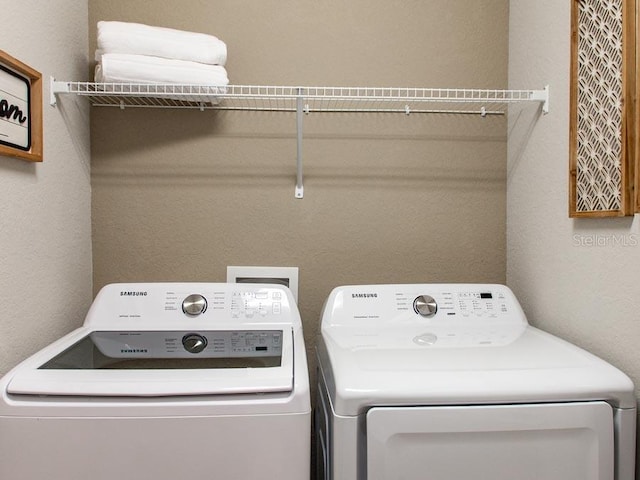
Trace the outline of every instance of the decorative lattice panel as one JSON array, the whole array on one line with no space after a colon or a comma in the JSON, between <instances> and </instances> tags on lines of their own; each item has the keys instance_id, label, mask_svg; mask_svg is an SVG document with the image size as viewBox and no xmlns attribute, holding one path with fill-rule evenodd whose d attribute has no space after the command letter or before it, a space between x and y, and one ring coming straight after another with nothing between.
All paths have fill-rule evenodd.
<instances>
[{"instance_id":1,"label":"decorative lattice panel","mask_svg":"<svg viewBox=\"0 0 640 480\"><path fill-rule=\"evenodd\" d=\"M589 212L623 211L623 154L624 83L623 74L624 58L623 43L624 37L623 0L578 0L577 5L577 17L574 12L574 33L577 28L577 43L574 47L574 72L578 77L573 79L575 91L575 150L573 159L575 172L574 208L576 213Z\"/></svg>"}]
</instances>

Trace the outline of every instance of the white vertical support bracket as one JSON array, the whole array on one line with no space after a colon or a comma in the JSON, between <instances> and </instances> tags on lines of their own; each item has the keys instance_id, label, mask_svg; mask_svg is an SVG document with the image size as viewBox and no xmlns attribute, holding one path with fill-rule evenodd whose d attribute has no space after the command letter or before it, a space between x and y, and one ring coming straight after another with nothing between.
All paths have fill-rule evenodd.
<instances>
[{"instance_id":1,"label":"white vertical support bracket","mask_svg":"<svg viewBox=\"0 0 640 480\"><path fill-rule=\"evenodd\" d=\"M68 82L64 82L56 81L54 77L50 75L49 90L50 94L50 98L49 102L51 106L56 107L57 105L57 99L56 94L61 93L70 93L70 88Z\"/></svg>"},{"instance_id":2,"label":"white vertical support bracket","mask_svg":"<svg viewBox=\"0 0 640 480\"><path fill-rule=\"evenodd\" d=\"M296 107L297 135L297 175L295 191L295 198L302 199L304 194L303 183L303 178L302 147L303 123L303 104L304 100L303 96L304 90L303 88L297 88Z\"/></svg>"},{"instance_id":3,"label":"white vertical support bracket","mask_svg":"<svg viewBox=\"0 0 640 480\"><path fill-rule=\"evenodd\" d=\"M549 90L549 85L546 85L543 90L539 90L533 91L532 95L531 100L538 101L542 102L542 111L545 115L549 113L549 103L550 99Z\"/></svg>"}]
</instances>

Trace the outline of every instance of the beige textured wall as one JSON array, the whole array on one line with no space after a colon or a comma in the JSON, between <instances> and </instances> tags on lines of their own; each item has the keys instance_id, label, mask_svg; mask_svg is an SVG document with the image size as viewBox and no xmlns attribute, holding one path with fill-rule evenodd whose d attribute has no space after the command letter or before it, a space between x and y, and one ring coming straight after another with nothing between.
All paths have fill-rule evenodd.
<instances>
[{"instance_id":1,"label":"beige textured wall","mask_svg":"<svg viewBox=\"0 0 640 480\"><path fill-rule=\"evenodd\" d=\"M497 117L313 114L304 118L305 199L295 199L295 118L292 114L95 108L92 113L92 155L94 290L114 281L225 281L226 265L266 265L300 267L299 303L311 354L322 303L334 285L354 283L429 282L503 282L505 278L505 205L506 119ZM505 88L507 80L508 0L352 1L324 0L242 0L153 2L137 0L90 0L90 38L95 48L95 25L98 20L132 21L215 34L228 43L228 70L232 84L364 86L404 86Z\"/></svg>"},{"instance_id":2,"label":"beige textured wall","mask_svg":"<svg viewBox=\"0 0 640 480\"><path fill-rule=\"evenodd\" d=\"M87 61L87 0L56 0L45 2L34 0L2 1L2 30L0 34L0 48L40 72L43 78L43 104L44 163L35 164L0 155L0 303L3 312L0 316L0 376L23 359L81 324L92 299L91 210L89 143L89 109L86 102L68 97L56 108L49 106L49 76L61 79L79 78L85 73Z\"/></svg>"},{"instance_id":3,"label":"beige textured wall","mask_svg":"<svg viewBox=\"0 0 640 480\"><path fill-rule=\"evenodd\" d=\"M638 217L598 219L569 219L568 214L570 16L571 2L510 0L510 28L513 33L510 39L509 78L510 88L521 88L525 85L551 85L551 114L538 119L522 116L510 126L508 181L508 270L508 283L522 302L525 311L534 324L583 347L611 362L632 378L640 396L640 352L638 348L640 293L638 274L640 263L640 226Z\"/></svg>"}]
</instances>

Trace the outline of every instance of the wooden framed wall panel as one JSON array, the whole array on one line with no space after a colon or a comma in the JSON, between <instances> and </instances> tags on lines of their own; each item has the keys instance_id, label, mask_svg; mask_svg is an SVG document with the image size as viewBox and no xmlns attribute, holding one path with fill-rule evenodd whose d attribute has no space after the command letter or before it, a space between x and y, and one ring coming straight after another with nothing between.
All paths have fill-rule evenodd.
<instances>
[{"instance_id":1,"label":"wooden framed wall panel","mask_svg":"<svg viewBox=\"0 0 640 480\"><path fill-rule=\"evenodd\" d=\"M635 22L633 26L634 37L632 41L634 46L633 59L634 70L633 75L633 96L630 103L631 117L633 121L633 135L630 141L632 148L632 162L634 169L633 195L634 197L634 213L640 213L640 105L638 100L640 96L640 31L640 0L635 0L633 21Z\"/></svg>"},{"instance_id":2,"label":"wooden framed wall panel","mask_svg":"<svg viewBox=\"0 0 640 480\"><path fill-rule=\"evenodd\" d=\"M636 60L635 35L636 0L572 0L571 103L570 135L569 216L574 217L599 217L632 215L634 210L635 132L634 110Z\"/></svg>"}]
</instances>

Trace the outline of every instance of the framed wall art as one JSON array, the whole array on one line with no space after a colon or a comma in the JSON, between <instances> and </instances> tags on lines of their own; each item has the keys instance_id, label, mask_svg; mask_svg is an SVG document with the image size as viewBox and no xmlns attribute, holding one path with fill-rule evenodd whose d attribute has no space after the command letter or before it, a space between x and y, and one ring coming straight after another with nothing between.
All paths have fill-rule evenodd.
<instances>
[{"instance_id":1,"label":"framed wall art","mask_svg":"<svg viewBox=\"0 0 640 480\"><path fill-rule=\"evenodd\" d=\"M4 52L0 49L0 155L12 156L26 161L39 162L43 160L43 131L42 108L42 77L40 73Z\"/></svg>"},{"instance_id":2,"label":"framed wall art","mask_svg":"<svg viewBox=\"0 0 640 480\"><path fill-rule=\"evenodd\" d=\"M633 114L635 75L635 0L572 0L572 43L570 149L570 184L569 213L571 217L591 217L633 215L634 149L633 140L635 119Z\"/></svg>"}]
</instances>

